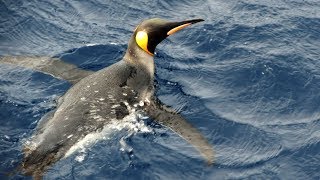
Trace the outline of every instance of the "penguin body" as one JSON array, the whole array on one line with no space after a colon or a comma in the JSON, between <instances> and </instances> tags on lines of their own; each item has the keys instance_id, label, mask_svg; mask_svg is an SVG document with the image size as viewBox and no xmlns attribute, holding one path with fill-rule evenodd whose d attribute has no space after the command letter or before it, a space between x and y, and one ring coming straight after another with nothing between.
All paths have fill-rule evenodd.
<instances>
[{"instance_id":1,"label":"penguin body","mask_svg":"<svg viewBox=\"0 0 320 180\"><path fill-rule=\"evenodd\" d=\"M23 164L25 174L35 174L36 170L40 175L48 165L64 157L66 152L76 143L90 133L99 131L112 120L120 120L129 115L131 107L137 106L141 101L143 102L150 98L153 90L151 78L144 78L141 81L141 77L149 77L147 72L123 61L121 61L108 67L81 80L76 84L59 100L59 104L56 111L51 113L51 116L46 116L38 126L36 132L32 137L29 146L26 146L24 153L26 154Z\"/></svg>"},{"instance_id":2,"label":"penguin body","mask_svg":"<svg viewBox=\"0 0 320 180\"><path fill-rule=\"evenodd\" d=\"M192 24L204 20L198 19L179 22L169 22L159 19L150 19L142 22L136 29L129 42L127 51L123 59L118 62L95 73L83 73L87 76L78 81L71 79L74 84L59 100L56 110L46 115L38 125L28 144L25 145L24 152L25 156L21 165L21 169L24 174L31 175L36 179L40 179L49 166L65 156L69 149L87 135L93 132L101 131L103 127L113 120L121 120L129 114L132 108L141 109L151 118L163 125L168 127L194 146L202 155L210 165L213 160L213 151L212 147L199 131L190 124L178 113L162 104L154 95L154 78L155 68L153 56L157 44L170 35ZM50 68L42 68L36 68L41 71L45 71ZM56 77L62 77L50 71L49 73ZM19 64L14 61L7 60L13 64ZM137 104L143 104L143 106L137 106ZM79 73L76 77L80 79Z\"/></svg>"}]
</instances>

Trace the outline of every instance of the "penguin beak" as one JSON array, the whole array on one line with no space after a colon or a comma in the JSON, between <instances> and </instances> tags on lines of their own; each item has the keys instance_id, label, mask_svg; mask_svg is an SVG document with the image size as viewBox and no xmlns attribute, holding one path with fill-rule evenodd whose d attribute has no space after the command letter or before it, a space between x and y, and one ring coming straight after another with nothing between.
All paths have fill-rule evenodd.
<instances>
[{"instance_id":1,"label":"penguin beak","mask_svg":"<svg viewBox=\"0 0 320 180\"><path fill-rule=\"evenodd\" d=\"M168 27L171 29L167 32L167 36L169 36L185 28L186 27L191 25L192 24L193 24L204 21L203 19L194 19L192 20L188 20L180 22L172 22L168 24Z\"/></svg>"}]
</instances>

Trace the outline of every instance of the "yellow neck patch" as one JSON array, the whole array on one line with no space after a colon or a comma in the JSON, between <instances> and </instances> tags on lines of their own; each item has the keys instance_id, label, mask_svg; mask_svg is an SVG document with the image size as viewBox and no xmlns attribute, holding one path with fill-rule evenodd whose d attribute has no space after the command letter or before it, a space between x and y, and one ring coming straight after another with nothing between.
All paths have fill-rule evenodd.
<instances>
[{"instance_id":1,"label":"yellow neck patch","mask_svg":"<svg viewBox=\"0 0 320 180\"><path fill-rule=\"evenodd\" d=\"M144 50L144 51L153 56L153 53L149 52L148 48L147 50L148 40L148 36L146 32L144 31L140 31L138 32L137 33L135 38L137 45L138 43L138 46Z\"/></svg>"}]
</instances>

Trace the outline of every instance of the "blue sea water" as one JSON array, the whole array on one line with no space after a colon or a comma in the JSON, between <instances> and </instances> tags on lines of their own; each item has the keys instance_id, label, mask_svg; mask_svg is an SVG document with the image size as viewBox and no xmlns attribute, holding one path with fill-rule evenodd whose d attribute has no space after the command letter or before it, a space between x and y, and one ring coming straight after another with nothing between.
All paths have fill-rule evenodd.
<instances>
[{"instance_id":1,"label":"blue sea water","mask_svg":"<svg viewBox=\"0 0 320 180\"><path fill-rule=\"evenodd\" d=\"M150 131L129 135L125 129L111 134L104 140L96 142L81 154L77 153L54 164L45 175L44 179L305 179L320 179L320 0L217 0L137 1L89 0L72 1L58 0L54 1L38 0L0 0L0 55L21 56L32 55L58 57L81 68L96 71L118 61L123 55L126 49L128 40L136 25L144 19L158 17L170 20L182 20L196 18L204 18L204 22L196 24L168 38L158 46L155 58L157 96L165 103L176 109L206 137L215 149L215 163L211 166L206 166L201 156L191 146L168 128L155 124L149 118L143 122ZM39 119L56 106L56 100L72 86L67 82L33 70L0 64L0 179L31 179L21 175L10 177L3 174L13 170L22 159L22 143L33 133Z\"/></svg>"}]
</instances>

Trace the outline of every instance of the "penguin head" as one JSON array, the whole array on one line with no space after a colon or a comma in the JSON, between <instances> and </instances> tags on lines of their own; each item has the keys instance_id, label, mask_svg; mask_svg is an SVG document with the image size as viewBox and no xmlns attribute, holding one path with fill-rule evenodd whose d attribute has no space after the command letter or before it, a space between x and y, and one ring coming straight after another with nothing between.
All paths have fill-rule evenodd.
<instances>
[{"instance_id":1,"label":"penguin head","mask_svg":"<svg viewBox=\"0 0 320 180\"><path fill-rule=\"evenodd\" d=\"M156 18L152 19L149 19L142 22L135 30L134 34L133 34L135 42L139 47L150 55L154 56L154 52L157 45L162 41L169 36L182 29L192 24L199 22L204 21L203 19L197 19L189 20L178 22L169 22L162 19Z\"/></svg>"}]
</instances>

